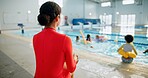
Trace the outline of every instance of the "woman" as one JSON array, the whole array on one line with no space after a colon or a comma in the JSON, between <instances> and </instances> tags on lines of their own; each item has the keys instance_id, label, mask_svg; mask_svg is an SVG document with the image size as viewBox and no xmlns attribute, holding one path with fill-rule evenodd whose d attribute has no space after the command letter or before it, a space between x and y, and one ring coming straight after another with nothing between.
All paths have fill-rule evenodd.
<instances>
[{"instance_id":1,"label":"woman","mask_svg":"<svg viewBox=\"0 0 148 78\"><path fill-rule=\"evenodd\" d=\"M90 34L87 34L86 42L87 40L87 42L91 42L92 41L91 38Z\"/></svg>"},{"instance_id":2,"label":"woman","mask_svg":"<svg viewBox=\"0 0 148 78\"><path fill-rule=\"evenodd\" d=\"M76 63L78 62L78 58L77 55L73 55L72 52L72 44L71 39L67 36L63 34L56 32L56 28L57 28L60 22L60 19L61 9L58 4L49 1L43 4L40 9L40 13L38 16L38 21L40 25L45 26L45 27L42 31L35 35L33 39L33 43L36 59L36 68L35 77L33 78L71 78L70 73L72 73L75 71L76 67Z\"/></svg>"}]
</instances>

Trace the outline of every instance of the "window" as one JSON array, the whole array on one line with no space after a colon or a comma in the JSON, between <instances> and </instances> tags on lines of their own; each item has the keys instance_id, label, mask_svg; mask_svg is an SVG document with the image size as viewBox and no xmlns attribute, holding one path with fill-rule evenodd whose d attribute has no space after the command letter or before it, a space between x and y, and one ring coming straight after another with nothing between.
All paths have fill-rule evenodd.
<instances>
[{"instance_id":1,"label":"window","mask_svg":"<svg viewBox=\"0 0 148 78\"><path fill-rule=\"evenodd\" d=\"M130 14L132 15L121 15L121 25L126 25L131 26L135 25L135 16L136 18L135 14Z\"/></svg>"},{"instance_id":2,"label":"window","mask_svg":"<svg viewBox=\"0 0 148 78\"><path fill-rule=\"evenodd\" d=\"M111 6L111 2L103 2L105 3L101 3L101 7L107 7Z\"/></svg>"},{"instance_id":3,"label":"window","mask_svg":"<svg viewBox=\"0 0 148 78\"><path fill-rule=\"evenodd\" d=\"M111 25L112 21L112 15L100 15L101 23L102 24L104 24Z\"/></svg>"},{"instance_id":4,"label":"window","mask_svg":"<svg viewBox=\"0 0 148 78\"><path fill-rule=\"evenodd\" d=\"M38 0L39 4L40 7L43 3L44 3L48 1L53 1L60 5L60 7L63 7L63 0Z\"/></svg>"},{"instance_id":5,"label":"window","mask_svg":"<svg viewBox=\"0 0 148 78\"><path fill-rule=\"evenodd\" d=\"M105 34L111 34L112 32L112 27L110 26L105 26L104 28L103 26L103 30L102 33Z\"/></svg>"},{"instance_id":6,"label":"window","mask_svg":"<svg viewBox=\"0 0 148 78\"><path fill-rule=\"evenodd\" d=\"M107 34L111 34L112 30L111 32L112 29L110 25L111 25L112 21L112 15L106 15L106 13L103 14L105 15L100 15L101 23L103 25L105 25L105 27L103 27L102 31L99 33Z\"/></svg>"},{"instance_id":7,"label":"window","mask_svg":"<svg viewBox=\"0 0 148 78\"><path fill-rule=\"evenodd\" d=\"M121 15L121 25L127 25L127 15Z\"/></svg>"},{"instance_id":8,"label":"window","mask_svg":"<svg viewBox=\"0 0 148 78\"><path fill-rule=\"evenodd\" d=\"M134 36L135 30L135 26L121 26L120 33L121 35L125 35L130 34Z\"/></svg>"},{"instance_id":9,"label":"window","mask_svg":"<svg viewBox=\"0 0 148 78\"><path fill-rule=\"evenodd\" d=\"M130 14L132 15L121 15L121 28L120 33L121 35L125 35L129 34L134 35L135 29L135 14Z\"/></svg>"},{"instance_id":10,"label":"window","mask_svg":"<svg viewBox=\"0 0 148 78\"><path fill-rule=\"evenodd\" d=\"M130 4L134 4L134 0L123 0L122 3L124 5Z\"/></svg>"}]
</instances>

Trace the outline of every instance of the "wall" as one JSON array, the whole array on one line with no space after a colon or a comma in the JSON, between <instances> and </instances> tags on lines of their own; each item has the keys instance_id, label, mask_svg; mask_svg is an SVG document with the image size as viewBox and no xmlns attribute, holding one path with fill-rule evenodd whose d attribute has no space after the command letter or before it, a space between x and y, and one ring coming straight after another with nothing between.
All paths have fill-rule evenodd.
<instances>
[{"instance_id":1,"label":"wall","mask_svg":"<svg viewBox=\"0 0 148 78\"><path fill-rule=\"evenodd\" d=\"M1 33L1 20L0 22L0 35Z\"/></svg>"},{"instance_id":2,"label":"wall","mask_svg":"<svg viewBox=\"0 0 148 78\"><path fill-rule=\"evenodd\" d=\"M114 18L112 18L114 24L117 20L119 24L120 22L120 14L130 14L135 13L136 15L136 24L139 25L148 24L148 11L147 9L148 5L148 0L143 0L142 5L135 5L137 4L131 5L122 5L122 2L117 0L116 2L112 2L113 7L106 7L102 8L99 4L86 0L63 0L62 14L65 16L69 16L68 17L69 22L71 22L73 18L99 18L99 15L103 15L104 13L108 14L112 14ZM35 26L39 23L36 21L37 17L39 11L38 0L0 0L0 17L1 28L3 29L18 28L17 25L17 23L21 22L23 23L27 26ZM118 15L116 15L116 11L117 12L121 13ZM30 12L32 13L28 14L28 10L32 11ZM93 15L89 15L90 12ZM64 20L64 17L63 18Z\"/></svg>"},{"instance_id":3,"label":"wall","mask_svg":"<svg viewBox=\"0 0 148 78\"><path fill-rule=\"evenodd\" d=\"M39 5L38 4L38 0L0 0L0 2L2 9L0 11L0 17L3 17L1 18L0 19L0 23L1 21L2 27L0 28L5 29L9 29L18 28L17 23L21 23L25 24L26 27L33 26L35 26L39 23L35 20L38 18L36 18L38 14ZM89 9L85 9L85 5L90 3L95 4L89 1L85 2L87 0L63 0L62 14L65 16L65 15L68 16L70 22L71 22L73 18L85 18L85 11L87 12L91 12L89 11L90 9L93 13L92 15L94 19L95 15L96 12L97 14L96 9L92 9L96 7L91 6L91 8ZM29 15L28 10L32 12ZM87 14L89 13L86 13L86 17L88 18L91 16L88 17ZM63 19L64 19L64 17L60 17Z\"/></svg>"},{"instance_id":4,"label":"wall","mask_svg":"<svg viewBox=\"0 0 148 78\"><path fill-rule=\"evenodd\" d=\"M64 0L63 4L64 2L63 6L62 11L62 13L64 16L68 16L68 20L71 22L73 18L83 18L83 11L84 7L83 6L84 2L83 1L85 0ZM75 6L74 7L74 5L75 5Z\"/></svg>"},{"instance_id":5,"label":"wall","mask_svg":"<svg viewBox=\"0 0 148 78\"><path fill-rule=\"evenodd\" d=\"M2 6L2 10L0 12L0 17L2 17L1 21L2 27L2 29L7 29L18 28L17 25L17 23L22 23L26 26L32 26L37 25L37 23L36 18L38 14L38 10L39 6L38 5L38 0L1 0L1 2L0 3L4 5L0 5ZM28 13L28 11L31 11L31 13Z\"/></svg>"},{"instance_id":6,"label":"wall","mask_svg":"<svg viewBox=\"0 0 148 78\"><path fill-rule=\"evenodd\" d=\"M119 23L119 25L121 20L120 19L120 15L129 14L136 14L136 22L135 20L137 26L138 25L143 25L148 24L148 20L147 22L148 18L148 14L147 16L148 12L148 10L146 10L148 6L147 3L148 5L148 0L143 0L142 5L133 4L127 5L122 5L122 1L118 1L112 2L112 7L103 7L103 9L99 3L98 7L99 11L98 12L99 15L103 15L105 12L108 16L108 14L112 14L113 17L112 20L113 23ZM116 14L116 12L119 12L119 15ZM140 0L135 0L138 1Z\"/></svg>"},{"instance_id":7,"label":"wall","mask_svg":"<svg viewBox=\"0 0 148 78\"><path fill-rule=\"evenodd\" d=\"M62 13L64 16L68 16L68 17L69 22L71 22L73 18L98 18L97 12L97 8L96 10L98 4L95 3L87 0L64 0L64 4L62 9ZM91 11L92 15L90 16L89 14Z\"/></svg>"},{"instance_id":8,"label":"wall","mask_svg":"<svg viewBox=\"0 0 148 78\"><path fill-rule=\"evenodd\" d=\"M95 18L94 19L100 18L98 16L98 9L97 8L98 6L99 5L93 2L91 2L87 0L85 0L85 18L93 18L91 19ZM91 15L88 14L91 13Z\"/></svg>"},{"instance_id":9,"label":"wall","mask_svg":"<svg viewBox=\"0 0 148 78\"><path fill-rule=\"evenodd\" d=\"M144 0L143 3L143 20L144 24L147 24L148 26L148 9L147 11L148 7L148 0Z\"/></svg>"},{"instance_id":10,"label":"wall","mask_svg":"<svg viewBox=\"0 0 148 78\"><path fill-rule=\"evenodd\" d=\"M1 28L2 24L1 26L2 20L2 2L0 2L0 32L1 30L2 26Z\"/></svg>"},{"instance_id":11,"label":"wall","mask_svg":"<svg viewBox=\"0 0 148 78\"><path fill-rule=\"evenodd\" d=\"M137 15L136 16L136 20L135 21L137 25L142 25L143 24L142 20L141 16L142 18L142 13L141 15L142 11L142 8L143 10L142 5L131 4L129 5L122 5L122 1L117 1L116 4L115 8L115 12L117 12L121 13L118 15L118 19L120 19L120 15L133 14ZM118 20L118 23L122 23L120 21L122 20ZM115 13L115 14L116 14L117 13ZM140 19L140 20L139 21L139 19Z\"/></svg>"}]
</instances>

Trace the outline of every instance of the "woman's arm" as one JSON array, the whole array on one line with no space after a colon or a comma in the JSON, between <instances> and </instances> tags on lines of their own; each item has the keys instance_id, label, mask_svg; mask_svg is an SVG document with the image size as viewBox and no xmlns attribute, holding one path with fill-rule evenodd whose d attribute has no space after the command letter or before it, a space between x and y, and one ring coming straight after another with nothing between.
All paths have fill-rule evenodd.
<instances>
[{"instance_id":1,"label":"woman's arm","mask_svg":"<svg viewBox=\"0 0 148 78\"><path fill-rule=\"evenodd\" d=\"M70 38L66 36L65 39L64 44L63 48L64 46L65 57L66 67L68 71L72 73L72 71L73 73L76 67L77 59L74 55L73 57L72 48L72 43Z\"/></svg>"}]
</instances>

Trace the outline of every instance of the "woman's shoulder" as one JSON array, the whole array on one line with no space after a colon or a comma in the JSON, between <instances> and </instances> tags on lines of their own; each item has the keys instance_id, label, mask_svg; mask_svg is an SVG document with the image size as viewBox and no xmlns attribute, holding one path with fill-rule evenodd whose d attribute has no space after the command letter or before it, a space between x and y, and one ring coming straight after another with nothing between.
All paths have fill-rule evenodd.
<instances>
[{"instance_id":1,"label":"woman's shoulder","mask_svg":"<svg viewBox=\"0 0 148 78\"><path fill-rule=\"evenodd\" d=\"M64 36L65 38L71 40L71 38L69 36L65 35Z\"/></svg>"},{"instance_id":2,"label":"woman's shoulder","mask_svg":"<svg viewBox=\"0 0 148 78\"><path fill-rule=\"evenodd\" d=\"M35 38L39 36L39 34L40 36L42 32L43 31L39 32L35 34L34 34L33 38Z\"/></svg>"},{"instance_id":3,"label":"woman's shoulder","mask_svg":"<svg viewBox=\"0 0 148 78\"><path fill-rule=\"evenodd\" d=\"M58 32L54 32L56 33L56 35L63 37L67 36L66 35Z\"/></svg>"},{"instance_id":4,"label":"woman's shoulder","mask_svg":"<svg viewBox=\"0 0 148 78\"><path fill-rule=\"evenodd\" d=\"M61 38L68 39L72 39L70 37L65 34L59 33L57 31L57 36L59 36Z\"/></svg>"}]
</instances>

